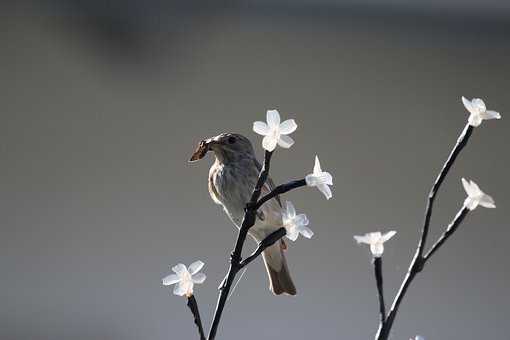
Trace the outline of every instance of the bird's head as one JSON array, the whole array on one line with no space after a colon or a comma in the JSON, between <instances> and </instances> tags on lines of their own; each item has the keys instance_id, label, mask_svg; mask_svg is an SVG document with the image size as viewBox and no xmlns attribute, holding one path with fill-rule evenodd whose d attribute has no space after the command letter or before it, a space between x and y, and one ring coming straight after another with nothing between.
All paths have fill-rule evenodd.
<instances>
[{"instance_id":1,"label":"bird's head","mask_svg":"<svg viewBox=\"0 0 510 340\"><path fill-rule=\"evenodd\" d=\"M220 162L225 163L231 162L246 158L254 158L254 151L251 142L245 137L239 134L231 133L223 133L214 137L205 139L200 142L197 148L191 157L190 162L197 161L201 159L210 151L214 152L215 156Z\"/></svg>"}]
</instances>

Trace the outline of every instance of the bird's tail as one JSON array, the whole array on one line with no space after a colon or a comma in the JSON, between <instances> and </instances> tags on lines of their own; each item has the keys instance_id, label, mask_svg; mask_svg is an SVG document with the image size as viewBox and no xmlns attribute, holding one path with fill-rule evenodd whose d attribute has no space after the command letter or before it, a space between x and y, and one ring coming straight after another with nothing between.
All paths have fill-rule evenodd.
<instances>
[{"instance_id":1,"label":"bird's tail","mask_svg":"<svg viewBox=\"0 0 510 340\"><path fill-rule=\"evenodd\" d=\"M285 255L283 251L283 246L281 240L266 249L263 253L263 257L269 279L270 286L270 290L276 295L286 294L291 295L296 295L296 289L289 273Z\"/></svg>"}]
</instances>

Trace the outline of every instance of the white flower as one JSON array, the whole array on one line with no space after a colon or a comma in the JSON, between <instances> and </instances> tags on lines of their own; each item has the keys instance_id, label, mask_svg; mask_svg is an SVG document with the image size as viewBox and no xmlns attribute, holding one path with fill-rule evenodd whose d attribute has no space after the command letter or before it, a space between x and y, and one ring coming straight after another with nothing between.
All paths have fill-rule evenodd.
<instances>
[{"instance_id":1,"label":"white flower","mask_svg":"<svg viewBox=\"0 0 510 340\"><path fill-rule=\"evenodd\" d=\"M296 131L297 125L293 119L290 119L280 123L280 116L278 110L267 110L267 124L263 122L259 121L254 122L253 127L253 131L264 136L262 144L264 149L271 152L275 149L277 144L283 148L290 148L294 144L294 140L290 136L286 136Z\"/></svg>"},{"instance_id":2,"label":"white flower","mask_svg":"<svg viewBox=\"0 0 510 340\"><path fill-rule=\"evenodd\" d=\"M384 246L383 244L395 235L397 231L389 231L383 235L381 232L376 232L368 233L363 236L354 236L354 238L358 244L363 243L370 245L370 249L374 257L381 257L384 251Z\"/></svg>"},{"instance_id":3,"label":"white flower","mask_svg":"<svg viewBox=\"0 0 510 340\"><path fill-rule=\"evenodd\" d=\"M465 107L470 113L468 120L468 122L471 126L476 127L480 125L483 120L496 119L500 119L501 117L500 113L486 109L486 106L483 100L478 98L471 99L471 101L462 96L462 101Z\"/></svg>"},{"instance_id":4,"label":"white flower","mask_svg":"<svg viewBox=\"0 0 510 340\"><path fill-rule=\"evenodd\" d=\"M332 197L332 193L329 187L333 185L332 179L332 175L330 173L322 171L318 156L315 156L315 163L313 173L306 176L305 179L307 185L311 187L317 187L325 196L328 200Z\"/></svg>"},{"instance_id":5,"label":"white flower","mask_svg":"<svg viewBox=\"0 0 510 340\"><path fill-rule=\"evenodd\" d=\"M286 209L282 213L282 217L283 225L286 230L286 235L290 240L295 241L301 233L305 238L311 238L313 235L313 231L309 228L307 226L309 223L307 216L303 214L296 215L296 211L293 205L290 201L286 201Z\"/></svg>"},{"instance_id":6,"label":"white flower","mask_svg":"<svg viewBox=\"0 0 510 340\"><path fill-rule=\"evenodd\" d=\"M495 203L492 197L486 194L482 191L480 189L476 183L472 181L473 180L468 181L464 178L462 178L462 183L465 190L468 195L464 202L464 206L470 210L474 210L478 205L480 205L486 208L496 208Z\"/></svg>"},{"instance_id":7,"label":"white flower","mask_svg":"<svg viewBox=\"0 0 510 340\"><path fill-rule=\"evenodd\" d=\"M180 263L173 267L172 270L176 273L168 276L162 279L162 284L166 286L170 285L175 284L173 292L176 295L182 296L186 295L188 297L193 294L193 288L194 284L200 284L204 282L206 278L205 274L199 272L205 264L201 261L196 261L187 268L184 264Z\"/></svg>"}]
</instances>

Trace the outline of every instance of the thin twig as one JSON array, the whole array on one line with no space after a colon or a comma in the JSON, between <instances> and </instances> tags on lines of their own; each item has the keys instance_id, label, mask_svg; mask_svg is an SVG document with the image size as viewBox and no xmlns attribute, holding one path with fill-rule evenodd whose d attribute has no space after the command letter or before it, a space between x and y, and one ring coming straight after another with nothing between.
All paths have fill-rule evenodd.
<instances>
[{"instance_id":1,"label":"thin twig","mask_svg":"<svg viewBox=\"0 0 510 340\"><path fill-rule=\"evenodd\" d=\"M286 229L282 227L275 231L270 234L259 243L257 249L250 255L245 259L240 262L240 265L242 269L244 267L250 263L255 259L267 248L272 245L286 235Z\"/></svg>"},{"instance_id":2,"label":"thin twig","mask_svg":"<svg viewBox=\"0 0 510 340\"><path fill-rule=\"evenodd\" d=\"M463 206L459 211L452 222L448 226L445 231L431 248L424 256L424 261L428 261L431 257L444 243L457 229L469 212L470 210Z\"/></svg>"},{"instance_id":3,"label":"thin twig","mask_svg":"<svg viewBox=\"0 0 510 340\"><path fill-rule=\"evenodd\" d=\"M385 322L386 316L384 297L383 288L382 262L382 257L375 257L373 258L374 270L374 275L375 275L378 294L379 302L380 318L380 322L383 323Z\"/></svg>"},{"instance_id":4,"label":"thin twig","mask_svg":"<svg viewBox=\"0 0 510 340\"><path fill-rule=\"evenodd\" d=\"M194 322L197 326L200 337L201 340L206 340L206 339L203 328L199 311L197 302L194 296L195 295L190 295L187 301L187 305L191 311L194 317Z\"/></svg>"},{"instance_id":5,"label":"thin twig","mask_svg":"<svg viewBox=\"0 0 510 340\"><path fill-rule=\"evenodd\" d=\"M261 207L263 204L276 196L283 194L291 190L304 186L306 186L306 182L304 178L299 180L295 180L284 184L279 185L275 188L269 193L264 196L257 202L256 207L257 209Z\"/></svg>"},{"instance_id":6,"label":"thin twig","mask_svg":"<svg viewBox=\"0 0 510 340\"><path fill-rule=\"evenodd\" d=\"M429 230L431 216L432 214L433 204L440 187L454 162L459 154L466 145L473 131L473 127L467 123L457 140L456 144L452 150L449 156L438 175L430 191L425 212L425 216L420 238L415 254L410 264L408 271L394 300L389 313L385 321L379 323L379 328L374 339L381 340L387 340L400 305L411 283L417 274L423 270L426 260L423 254ZM463 220L461 219L459 223Z\"/></svg>"},{"instance_id":7,"label":"thin twig","mask_svg":"<svg viewBox=\"0 0 510 340\"><path fill-rule=\"evenodd\" d=\"M459 154L466 145L473 131L472 125L466 124L447 160L444 164L433 185L429 194L426 209L421 238L418 247L418 252L420 257L422 256L425 247L426 241L428 234L433 205L435 199L439 189L451 167Z\"/></svg>"},{"instance_id":8,"label":"thin twig","mask_svg":"<svg viewBox=\"0 0 510 340\"><path fill-rule=\"evenodd\" d=\"M247 270L247 268L243 268L245 269L241 272L240 276L232 288L230 293L227 299L227 303L229 301L242 278L246 272Z\"/></svg>"}]
</instances>

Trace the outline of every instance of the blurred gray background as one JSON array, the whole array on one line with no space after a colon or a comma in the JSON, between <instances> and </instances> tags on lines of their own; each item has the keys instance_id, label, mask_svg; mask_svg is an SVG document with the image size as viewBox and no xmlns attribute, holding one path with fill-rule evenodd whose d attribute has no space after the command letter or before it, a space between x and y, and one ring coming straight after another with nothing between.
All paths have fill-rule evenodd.
<instances>
[{"instance_id":1,"label":"blurred gray background","mask_svg":"<svg viewBox=\"0 0 510 340\"><path fill-rule=\"evenodd\" d=\"M170 271L169 265L203 259L208 280L196 291L207 330L216 301L218 283L224 275L236 232L227 218L208 196L206 181L211 158L190 166L186 161L200 139L228 130L247 134L261 155L260 138L250 131L253 120L264 120L266 109L278 108L284 118L295 118L299 125L293 149L276 151L271 175L278 182L301 177L312 169L315 152L335 178L334 199L327 201L315 190L298 190L287 195L299 210L308 214L315 237L290 244L288 259L299 292L296 298L271 296L261 260L251 265L227 306L218 338L223 339L371 339L377 327L377 300L369 251L356 245L352 235L394 228L399 234L387 244L384 260L386 296L391 301L407 268L417 240L427 194L433 180L468 117L459 97L483 97L490 108L502 112L503 120L482 123L442 187L433 216L431 242L460 208L465 196L459 178L470 177L497 200L498 210L477 209L413 284L396 320L392 339L407 339L419 333L429 339L508 339L509 274L507 208L510 202L508 136L510 57L510 3L506 1L457 0L441 1L343 1L339 0L182 2L76 1L1 2L0 151L0 339L197 339L197 334L184 300L159 284Z\"/></svg>"}]
</instances>

